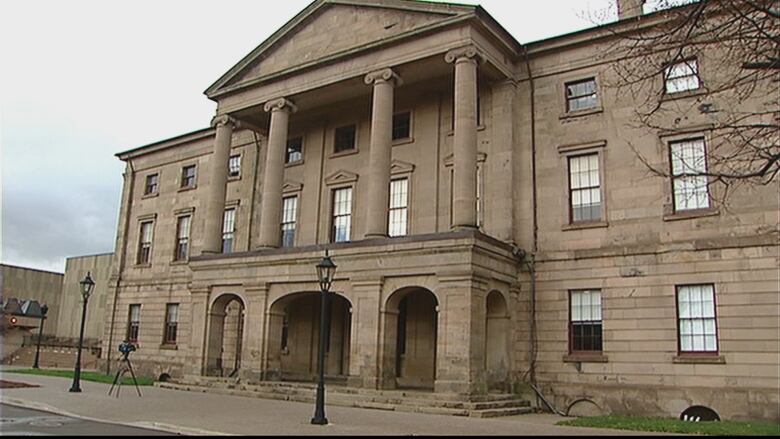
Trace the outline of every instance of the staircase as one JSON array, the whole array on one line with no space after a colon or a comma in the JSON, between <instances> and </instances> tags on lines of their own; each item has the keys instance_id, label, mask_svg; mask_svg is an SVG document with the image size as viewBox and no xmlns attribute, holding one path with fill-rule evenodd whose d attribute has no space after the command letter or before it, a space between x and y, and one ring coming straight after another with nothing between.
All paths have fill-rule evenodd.
<instances>
[{"instance_id":1,"label":"staircase","mask_svg":"<svg viewBox=\"0 0 780 439\"><path fill-rule=\"evenodd\" d=\"M511 394L494 394L471 396L452 394L440 394L431 392L411 390L377 390L348 387L344 385L328 384L326 388L326 399L328 405L395 411L483 418L511 416L533 412L529 402ZM154 384L159 388L250 397L299 402L314 403L316 394L316 385L312 383L284 382L265 382L246 384L235 378L220 378L188 376L175 382L159 382Z\"/></svg>"}]
</instances>

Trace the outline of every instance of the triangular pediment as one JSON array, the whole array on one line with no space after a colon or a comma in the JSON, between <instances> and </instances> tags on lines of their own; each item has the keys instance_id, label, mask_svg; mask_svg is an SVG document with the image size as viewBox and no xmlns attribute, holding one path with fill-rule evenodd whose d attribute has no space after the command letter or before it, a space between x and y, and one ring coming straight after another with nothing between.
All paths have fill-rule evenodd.
<instances>
[{"instance_id":1,"label":"triangular pediment","mask_svg":"<svg viewBox=\"0 0 780 439\"><path fill-rule=\"evenodd\" d=\"M339 170L326 178L325 181L327 185L334 185L346 183L350 183L354 182L358 180L358 174L353 173L345 170Z\"/></svg>"},{"instance_id":2,"label":"triangular pediment","mask_svg":"<svg viewBox=\"0 0 780 439\"><path fill-rule=\"evenodd\" d=\"M292 181L285 181L284 185L283 186L283 193L291 193L298 192L302 191L303 187L303 184L298 182Z\"/></svg>"},{"instance_id":3,"label":"triangular pediment","mask_svg":"<svg viewBox=\"0 0 780 439\"><path fill-rule=\"evenodd\" d=\"M407 34L411 34L455 17L467 15L477 7L402 0L317 0L252 52L206 91L208 95L265 77L300 67L337 58Z\"/></svg>"},{"instance_id":4,"label":"triangular pediment","mask_svg":"<svg viewBox=\"0 0 780 439\"><path fill-rule=\"evenodd\" d=\"M397 160L393 160L391 167L391 175L395 175L411 173L413 172L415 167L413 164Z\"/></svg>"}]
</instances>

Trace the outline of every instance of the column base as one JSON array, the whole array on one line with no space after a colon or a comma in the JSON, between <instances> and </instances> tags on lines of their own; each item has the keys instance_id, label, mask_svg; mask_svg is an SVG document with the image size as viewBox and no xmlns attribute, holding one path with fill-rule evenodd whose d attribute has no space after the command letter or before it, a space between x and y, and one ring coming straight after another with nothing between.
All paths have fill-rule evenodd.
<instances>
[{"instance_id":1,"label":"column base","mask_svg":"<svg viewBox=\"0 0 780 439\"><path fill-rule=\"evenodd\" d=\"M366 234L364 237L365 240L374 239L387 239L389 235L385 234Z\"/></svg>"}]
</instances>

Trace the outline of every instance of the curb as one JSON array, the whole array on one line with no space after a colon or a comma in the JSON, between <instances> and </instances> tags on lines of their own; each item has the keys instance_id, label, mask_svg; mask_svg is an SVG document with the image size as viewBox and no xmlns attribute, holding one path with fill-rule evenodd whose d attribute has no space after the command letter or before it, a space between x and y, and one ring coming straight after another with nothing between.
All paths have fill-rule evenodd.
<instances>
[{"instance_id":1,"label":"curb","mask_svg":"<svg viewBox=\"0 0 780 439\"><path fill-rule=\"evenodd\" d=\"M86 421L137 428L159 431L189 436L232 436L232 434L221 432L216 432L203 429L198 429L156 422L141 421L128 423L89 417L76 414L45 404L36 402L0 396L0 403L20 408L35 410Z\"/></svg>"}]
</instances>

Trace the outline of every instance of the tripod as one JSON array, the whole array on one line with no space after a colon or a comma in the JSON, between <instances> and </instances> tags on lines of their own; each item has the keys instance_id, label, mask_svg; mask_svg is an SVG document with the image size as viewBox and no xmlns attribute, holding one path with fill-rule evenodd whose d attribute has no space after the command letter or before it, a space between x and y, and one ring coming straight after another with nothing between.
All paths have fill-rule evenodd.
<instances>
[{"instance_id":1,"label":"tripod","mask_svg":"<svg viewBox=\"0 0 780 439\"><path fill-rule=\"evenodd\" d=\"M110 397L115 387L117 388L116 397L119 398L121 388L123 379L125 374L129 371L131 375L136 389L139 397L142 397L138 383L128 356L126 353L123 358L119 360L122 364L117 373L108 394Z\"/></svg>"}]
</instances>

